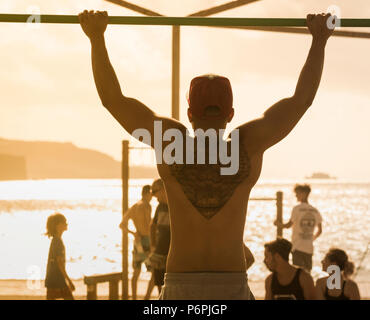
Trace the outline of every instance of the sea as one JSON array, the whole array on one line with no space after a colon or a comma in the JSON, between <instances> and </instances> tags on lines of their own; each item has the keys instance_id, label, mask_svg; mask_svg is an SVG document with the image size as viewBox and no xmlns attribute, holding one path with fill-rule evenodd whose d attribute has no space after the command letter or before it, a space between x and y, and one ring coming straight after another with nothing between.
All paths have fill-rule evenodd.
<instances>
[{"instance_id":1,"label":"sea","mask_svg":"<svg viewBox=\"0 0 370 320\"><path fill-rule=\"evenodd\" d=\"M72 279L79 279L90 275L120 272L122 268L121 231L119 227L122 217L122 185L119 179L98 180L84 179L43 180L0 181L0 279L44 279L50 241L45 235L47 217L56 212L64 214L68 221L68 229L63 235L66 251L66 270ZM345 250L357 268L354 276L357 281L370 282L370 234L369 230L370 220L370 183L333 180L309 180L312 190L309 202L320 211L323 218L323 233L314 243L313 269L312 274L315 279L324 275L321 265L321 261L330 247L337 247ZM249 281L263 281L269 273L263 262L264 256L264 243L276 239L276 227L272 224L276 218L276 202L251 200L249 203L244 235L245 244L249 247L255 257L255 263L248 271ZM277 191L283 191L283 213L284 223L289 220L292 208L297 204L293 190L294 184L298 181L288 180L260 180L251 192L251 198L275 198ZM129 184L129 202L130 206L140 199L142 185L153 183L151 179L130 179ZM129 234L129 273L131 274L133 238ZM284 229L284 237L291 240L291 229ZM150 275L143 266L142 278L149 279ZM153 198L152 203L152 215L158 202ZM135 230L131 221L128 228Z\"/></svg>"}]
</instances>

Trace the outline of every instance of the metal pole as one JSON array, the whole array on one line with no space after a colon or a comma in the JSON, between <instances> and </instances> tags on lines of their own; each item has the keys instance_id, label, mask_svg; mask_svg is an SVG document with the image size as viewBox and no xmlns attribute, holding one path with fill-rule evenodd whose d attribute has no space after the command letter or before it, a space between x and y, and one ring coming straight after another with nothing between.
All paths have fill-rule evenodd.
<instances>
[{"instance_id":1,"label":"metal pole","mask_svg":"<svg viewBox=\"0 0 370 320\"><path fill-rule=\"evenodd\" d=\"M108 24L139 25L169 25L204 26L279 26L302 27L306 26L306 18L228 18L192 17L170 17L150 16L146 17L130 16L109 16ZM10 22L23 23L30 22L30 19L35 18L39 19L40 23L54 23L79 24L78 15L41 15L19 14L0 14L0 22ZM341 27L370 27L370 19L354 19L340 19Z\"/></svg>"},{"instance_id":2,"label":"metal pole","mask_svg":"<svg viewBox=\"0 0 370 320\"><path fill-rule=\"evenodd\" d=\"M129 183L128 185L129 175L129 141L123 139L122 144L122 159L121 166L122 188L122 216L128 209L128 191ZM128 300L128 239L127 224L124 226L122 226L122 300Z\"/></svg>"},{"instance_id":3,"label":"metal pole","mask_svg":"<svg viewBox=\"0 0 370 320\"><path fill-rule=\"evenodd\" d=\"M180 26L173 26L172 29L172 118L179 120L179 102L180 72Z\"/></svg>"},{"instance_id":4,"label":"metal pole","mask_svg":"<svg viewBox=\"0 0 370 320\"><path fill-rule=\"evenodd\" d=\"M277 215L277 219L276 219L278 223L282 223L283 217L283 192L279 191L276 193L276 197ZM277 228L277 237L282 237L283 235L283 229L282 227L278 225Z\"/></svg>"}]
</instances>

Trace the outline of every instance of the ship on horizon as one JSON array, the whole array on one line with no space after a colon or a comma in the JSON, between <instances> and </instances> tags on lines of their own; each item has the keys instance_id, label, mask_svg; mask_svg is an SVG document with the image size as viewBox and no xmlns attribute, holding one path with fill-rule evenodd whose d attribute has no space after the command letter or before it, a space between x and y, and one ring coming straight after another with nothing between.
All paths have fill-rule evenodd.
<instances>
[{"instance_id":1,"label":"ship on horizon","mask_svg":"<svg viewBox=\"0 0 370 320\"><path fill-rule=\"evenodd\" d=\"M309 177L304 177L307 179L338 179L335 177L333 177L326 173L322 172L315 172Z\"/></svg>"}]
</instances>

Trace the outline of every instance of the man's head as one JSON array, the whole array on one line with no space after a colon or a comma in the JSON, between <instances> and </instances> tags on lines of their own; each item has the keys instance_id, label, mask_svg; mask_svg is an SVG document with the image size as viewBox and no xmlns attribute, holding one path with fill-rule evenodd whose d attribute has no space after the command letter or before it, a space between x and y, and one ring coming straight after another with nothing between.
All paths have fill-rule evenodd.
<instances>
[{"instance_id":1,"label":"man's head","mask_svg":"<svg viewBox=\"0 0 370 320\"><path fill-rule=\"evenodd\" d=\"M264 262L267 268L272 272L277 271L278 268L289 263L289 255L292 249L292 245L287 239L279 238L276 240L265 244L265 255Z\"/></svg>"},{"instance_id":2,"label":"man's head","mask_svg":"<svg viewBox=\"0 0 370 320\"><path fill-rule=\"evenodd\" d=\"M233 103L233 96L230 82L227 78L216 75L209 74L194 78L191 82L189 91L188 102L189 106L188 111L188 116L189 120L192 124L194 129L201 128L205 130L210 128L219 129L224 129L228 123L232 120L234 114Z\"/></svg>"},{"instance_id":3,"label":"man's head","mask_svg":"<svg viewBox=\"0 0 370 320\"><path fill-rule=\"evenodd\" d=\"M311 191L311 187L307 184L299 185L301 184L296 184L294 188L295 196L296 194L297 201L302 202L306 202L308 201L308 197Z\"/></svg>"},{"instance_id":4,"label":"man's head","mask_svg":"<svg viewBox=\"0 0 370 320\"><path fill-rule=\"evenodd\" d=\"M142 199L147 202L150 202L151 198L152 200L151 186L149 185L145 185L142 189Z\"/></svg>"},{"instance_id":5,"label":"man's head","mask_svg":"<svg viewBox=\"0 0 370 320\"><path fill-rule=\"evenodd\" d=\"M167 203L167 197L163 182L161 179L158 179L154 181L152 185L152 195L156 197L159 203Z\"/></svg>"}]
</instances>

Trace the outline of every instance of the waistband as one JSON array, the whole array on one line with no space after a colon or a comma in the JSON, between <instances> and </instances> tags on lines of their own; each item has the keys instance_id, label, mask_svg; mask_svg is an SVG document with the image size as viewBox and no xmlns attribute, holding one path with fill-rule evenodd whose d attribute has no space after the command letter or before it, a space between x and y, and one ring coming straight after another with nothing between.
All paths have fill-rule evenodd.
<instances>
[{"instance_id":1,"label":"waistband","mask_svg":"<svg viewBox=\"0 0 370 320\"><path fill-rule=\"evenodd\" d=\"M198 272L188 272L186 273L166 273L164 277L165 283L170 284L205 284L203 285L209 284L236 285L247 284L247 274L243 272Z\"/></svg>"}]
</instances>

